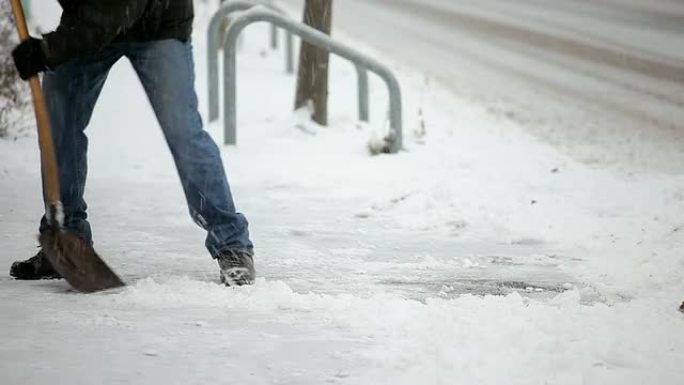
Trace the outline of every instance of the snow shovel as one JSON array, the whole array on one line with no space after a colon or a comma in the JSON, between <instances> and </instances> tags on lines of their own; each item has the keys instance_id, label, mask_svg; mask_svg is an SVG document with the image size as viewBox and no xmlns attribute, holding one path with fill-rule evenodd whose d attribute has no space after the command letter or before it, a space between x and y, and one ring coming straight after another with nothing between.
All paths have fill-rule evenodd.
<instances>
[{"instance_id":1,"label":"snow shovel","mask_svg":"<svg viewBox=\"0 0 684 385\"><path fill-rule=\"evenodd\" d=\"M63 228L64 215L60 198L60 189L56 156L46 104L38 76L29 78L37 124L46 208L46 215L50 228L38 237L44 253L57 272L61 274L72 287L78 291L88 293L123 286L124 284L120 279L97 254L93 248L80 237ZM20 40L26 40L29 36L23 10L20 0L10 0Z\"/></svg>"}]
</instances>

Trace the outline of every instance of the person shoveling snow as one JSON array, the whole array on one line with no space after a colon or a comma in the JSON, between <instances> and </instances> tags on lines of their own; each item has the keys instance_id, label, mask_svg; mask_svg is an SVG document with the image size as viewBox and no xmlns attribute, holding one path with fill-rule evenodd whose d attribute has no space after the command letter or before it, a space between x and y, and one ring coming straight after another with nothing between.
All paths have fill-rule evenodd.
<instances>
[{"instance_id":1,"label":"person shoveling snow","mask_svg":"<svg viewBox=\"0 0 684 385\"><path fill-rule=\"evenodd\" d=\"M17 46L12 53L17 69L24 81L44 71L43 83L54 141L59 173L60 194L64 212L63 227L80 238L87 245L92 245L92 236L84 194L87 170L87 138L84 132L111 67L124 56L129 59L143 86L160 124L176 165L193 221L207 231L206 248L219 265L221 281L228 285L241 285L253 282L255 275L253 260L254 250L245 216L236 211L217 145L203 128L194 87L194 65L190 40L193 18L193 4L191 0L168 2L151 2L144 0L126 0L103 2L88 2L69 0L58 0L63 10L60 23L55 31L45 34L42 39L30 37ZM34 257L13 263L9 273L17 279L59 278L60 274L52 267L42 248ZM42 235L50 231L49 217L43 216L39 229Z\"/></svg>"}]
</instances>

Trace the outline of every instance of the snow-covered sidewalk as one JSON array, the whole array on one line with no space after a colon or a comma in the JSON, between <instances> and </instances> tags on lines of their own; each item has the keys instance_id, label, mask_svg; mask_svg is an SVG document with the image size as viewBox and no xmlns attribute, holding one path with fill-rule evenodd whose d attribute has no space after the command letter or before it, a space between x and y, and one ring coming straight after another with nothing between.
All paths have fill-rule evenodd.
<instances>
[{"instance_id":1,"label":"snow-covered sidewalk","mask_svg":"<svg viewBox=\"0 0 684 385\"><path fill-rule=\"evenodd\" d=\"M398 155L370 156L365 143L387 130L385 87L378 81L371 82L371 123L362 125L355 120L355 73L352 66L334 59L331 78L330 128L318 127L291 109L295 79L284 75L282 51L269 51L266 26L249 27L238 61L238 146L221 148L239 209L249 217L256 249L258 280L253 287L229 288L219 285L217 268L202 246L204 235L190 220L166 144L136 76L124 60L111 73L89 126L90 166L87 196L97 249L130 286L117 291L86 296L73 293L63 281L19 282L0 276L0 384L119 384L204 384L208 383L277 384L684 384L684 317L675 307L684 297L684 176L620 174L579 164L530 136L522 128L446 92L429 78L385 57L398 72L404 93L406 150ZM36 136L0 143L0 269L35 252L36 221L42 213ZM210 8L198 1L195 46L198 95L206 112L205 31ZM48 29L55 10L36 1L34 13ZM220 144L222 128L218 122L207 127Z\"/></svg>"}]
</instances>

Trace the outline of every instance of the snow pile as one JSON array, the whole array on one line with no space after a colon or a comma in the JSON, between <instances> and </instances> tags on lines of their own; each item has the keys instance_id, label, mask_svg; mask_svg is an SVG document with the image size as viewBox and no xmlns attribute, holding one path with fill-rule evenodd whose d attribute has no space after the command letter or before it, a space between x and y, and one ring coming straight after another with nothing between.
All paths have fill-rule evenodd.
<instances>
[{"instance_id":1,"label":"snow pile","mask_svg":"<svg viewBox=\"0 0 684 385\"><path fill-rule=\"evenodd\" d=\"M361 366L345 368L343 378L353 383L495 384L504 382L515 384L544 383L568 384L591 383L621 384L628 383L678 383L684 380L680 367L684 354L680 348L684 342L681 316L672 312L669 301L648 302L640 300L608 306L603 304L581 305L580 291L570 290L548 301L531 300L516 293L506 296L464 296L454 299L431 298L423 303L391 295L376 295L366 298L348 294L339 295L297 294L281 282L270 282L260 278L253 287L228 290L218 285L181 278L174 278L163 282L146 279L116 295L103 295L93 301L97 306L114 312L124 309L129 312L157 312L165 310L202 312L205 308L214 308L238 317L247 313L257 325L267 318L273 333L262 337L258 343L269 345L279 338L296 337L279 334L277 325L293 322L311 327L306 333L333 341L343 336L361 344L355 350L342 353L344 361L361 362ZM197 326L221 331L220 325L211 326L200 322ZM159 355L168 354L157 349Z\"/></svg>"}]
</instances>

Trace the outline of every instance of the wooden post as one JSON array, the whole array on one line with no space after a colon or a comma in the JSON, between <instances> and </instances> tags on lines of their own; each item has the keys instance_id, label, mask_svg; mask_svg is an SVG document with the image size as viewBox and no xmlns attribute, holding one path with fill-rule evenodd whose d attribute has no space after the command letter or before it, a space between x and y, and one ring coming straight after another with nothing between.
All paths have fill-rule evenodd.
<instances>
[{"instance_id":1,"label":"wooden post","mask_svg":"<svg viewBox=\"0 0 684 385\"><path fill-rule=\"evenodd\" d=\"M302 41L300 52L297 87L295 102L295 109L301 108L311 102L313 106L313 112L312 119L320 125L327 125L328 76L329 68L329 52ZM332 13L332 0L306 0L304 9L303 22L329 35L331 31Z\"/></svg>"}]
</instances>

